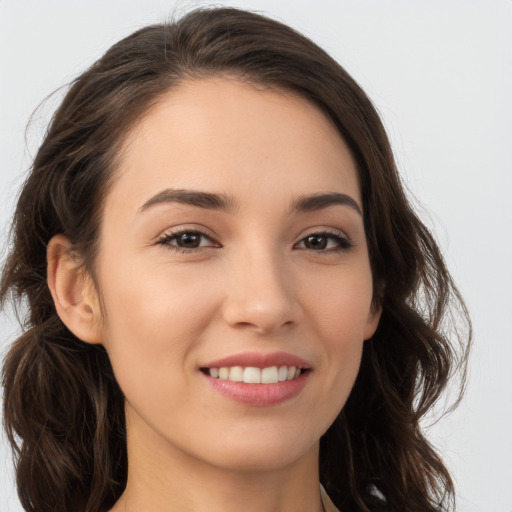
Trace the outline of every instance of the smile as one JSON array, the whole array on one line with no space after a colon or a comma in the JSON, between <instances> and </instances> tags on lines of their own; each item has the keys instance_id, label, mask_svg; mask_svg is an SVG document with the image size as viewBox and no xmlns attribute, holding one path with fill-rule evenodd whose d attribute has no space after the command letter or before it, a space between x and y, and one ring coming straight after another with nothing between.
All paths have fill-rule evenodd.
<instances>
[{"instance_id":1,"label":"smile","mask_svg":"<svg viewBox=\"0 0 512 512\"><path fill-rule=\"evenodd\" d=\"M283 366L273 366L262 368L247 366L249 367L236 366L205 369L210 377L222 380L228 380L234 382L242 382L248 384L275 384L279 382L289 381L298 378L301 374L301 369L295 366Z\"/></svg>"},{"instance_id":2,"label":"smile","mask_svg":"<svg viewBox=\"0 0 512 512\"><path fill-rule=\"evenodd\" d=\"M310 380L312 368L308 362L301 358L285 352L277 352L265 354L254 352L247 352L233 355L216 360L200 366L200 372L211 389L228 399L248 406L263 407L275 406L293 399L299 395Z\"/></svg>"}]
</instances>

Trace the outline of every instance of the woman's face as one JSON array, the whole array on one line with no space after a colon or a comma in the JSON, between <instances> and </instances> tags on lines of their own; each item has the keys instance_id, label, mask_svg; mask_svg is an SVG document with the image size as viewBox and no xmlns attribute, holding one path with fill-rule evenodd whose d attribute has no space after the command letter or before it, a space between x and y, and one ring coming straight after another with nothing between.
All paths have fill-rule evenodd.
<instances>
[{"instance_id":1,"label":"woman's face","mask_svg":"<svg viewBox=\"0 0 512 512\"><path fill-rule=\"evenodd\" d=\"M139 452L191 458L217 467L246 470L279 468L317 454L318 441L345 404L358 372L363 344L375 331L380 313L372 309L372 280L361 211L361 199L354 161L334 126L313 104L290 93L259 88L238 81L219 78L185 83L164 97L134 129L126 141L119 173L106 199L96 270L104 313L100 335L126 400L128 438Z\"/></svg>"}]
</instances>

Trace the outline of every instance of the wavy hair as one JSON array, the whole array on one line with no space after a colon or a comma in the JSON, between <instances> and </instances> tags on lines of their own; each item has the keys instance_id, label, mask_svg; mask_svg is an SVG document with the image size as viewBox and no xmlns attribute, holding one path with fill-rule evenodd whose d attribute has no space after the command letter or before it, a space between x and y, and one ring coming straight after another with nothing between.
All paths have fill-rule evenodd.
<instances>
[{"instance_id":1,"label":"wavy hair","mask_svg":"<svg viewBox=\"0 0 512 512\"><path fill-rule=\"evenodd\" d=\"M319 107L335 124L357 163L363 202L364 220L375 292L373 301L384 309L374 338L365 342L360 371L347 404L320 441L320 480L337 506L345 512L449 510L454 504L454 487L448 471L420 429L420 421L440 397L456 370L464 381L471 328L465 306L447 270L434 239L410 206L396 169L390 144L378 115L369 98L341 66L313 42L282 23L257 14L230 8L197 9L175 22L145 27L115 44L96 63L74 81L51 122L19 197L12 224L12 244L0 281L0 301L4 307L10 301L23 310L23 332L10 348L3 366L5 428L15 454L18 493L25 511L105 511L112 507L126 486L127 462L123 394L116 383L107 353L101 346L87 344L78 339L59 321L46 280L46 245L56 233L67 236L93 276L104 199L111 185L121 145L130 129L160 97L184 81L213 76L233 76L252 83L294 91ZM455 315L459 324L449 321Z\"/></svg>"}]
</instances>

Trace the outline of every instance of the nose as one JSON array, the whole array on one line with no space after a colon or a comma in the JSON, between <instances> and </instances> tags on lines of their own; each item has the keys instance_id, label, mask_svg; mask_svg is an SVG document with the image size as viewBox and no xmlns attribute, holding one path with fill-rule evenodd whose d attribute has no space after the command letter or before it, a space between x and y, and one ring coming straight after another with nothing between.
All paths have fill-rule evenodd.
<instances>
[{"instance_id":1,"label":"nose","mask_svg":"<svg viewBox=\"0 0 512 512\"><path fill-rule=\"evenodd\" d=\"M230 261L229 278L225 281L226 293L223 305L223 317L227 324L233 327L250 329L259 334L271 334L285 328L289 328L299 322L301 310L296 291L293 275L284 258L279 256L272 251L265 251L261 250L249 252L239 255L236 262Z\"/></svg>"}]
</instances>

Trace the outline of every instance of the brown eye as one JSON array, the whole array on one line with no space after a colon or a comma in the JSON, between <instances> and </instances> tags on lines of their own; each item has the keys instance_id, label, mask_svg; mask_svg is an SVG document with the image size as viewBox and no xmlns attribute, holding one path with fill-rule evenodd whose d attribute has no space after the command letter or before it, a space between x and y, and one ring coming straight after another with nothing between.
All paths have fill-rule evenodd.
<instances>
[{"instance_id":1,"label":"brown eye","mask_svg":"<svg viewBox=\"0 0 512 512\"><path fill-rule=\"evenodd\" d=\"M310 249L318 250L325 249L327 246L327 237L318 235L314 235L305 238L305 246Z\"/></svg>"},{"instance_id":2,"label":"brown eye","mask_svg":"<svg viewBox=\"0 0 512 512\"><path fill-rule=\"evenodd\" d=\"M313 233L302 239L297 246L298 248L310 250L318 252L331 252L331 250L343 251L350 249L353 245L351 241L346 236L340 232L331 233L329 232L322 232L320 233Z\"/></svg>"},{"instance_id":3,"label":"brown eye","mask_svg":"<svg viewBox=\"0 0 512 512\"><path fill-rule=\"evenodd\" d=\"M201 243L201 239L202 235L195 233L189 232L191 233L184 233L176 237L176 243L179 247L188 248L195 248L199 247Z\"/></svg>"},{"instance_id":4,"label":"brown eye","mask_svg":"<svg viewBox=\"0 0 512 512\"><path fill-rule=\"evenodd\" d=\"M157 240L157 245L162 245L173 250L183 252L193 252L202 248L213 247L220 247L207 235L199 231L182 231L180 232L166 234Z\"/></svg>"}]
</instances>

